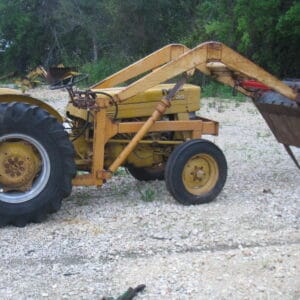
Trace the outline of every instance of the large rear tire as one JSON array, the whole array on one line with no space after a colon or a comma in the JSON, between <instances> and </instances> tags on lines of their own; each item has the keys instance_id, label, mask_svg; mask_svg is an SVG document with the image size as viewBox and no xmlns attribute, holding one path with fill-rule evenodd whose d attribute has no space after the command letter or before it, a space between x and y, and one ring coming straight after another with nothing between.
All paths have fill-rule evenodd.
<instances>
[{"instance_id":1,"label":"large rear tire","mask_svg":"<svg viewBox=\"0 0 300 300\"><path fill-rule=\"evenodd\" d=\"M72 187L72 179L76 173L76 167L74 161L74 152L73 147L63 126L53 117L49 113L38 107L22 103L2 103L0 106L0 226L11 224L21 227L25 226L28 222L42 222L48 213L56 212L60 209L62 199L66 197L71 193Z\"/></svg>"},{"instance_id":2,"label":"large rear tire","mask_svg":"<svg viewBox=\"0 0 300 300\"><path fill-rule=\"evenodd\" d=\"M186 205L193 205L206 203L214 200L221 191L225 183L227 176L227 164L226 159L222 151L215 145L209 141L203 140L191 140L176 147L168 159L165 172L165 177L167 188L175 199L179 202Z\"/></svg>"}]
</instances>

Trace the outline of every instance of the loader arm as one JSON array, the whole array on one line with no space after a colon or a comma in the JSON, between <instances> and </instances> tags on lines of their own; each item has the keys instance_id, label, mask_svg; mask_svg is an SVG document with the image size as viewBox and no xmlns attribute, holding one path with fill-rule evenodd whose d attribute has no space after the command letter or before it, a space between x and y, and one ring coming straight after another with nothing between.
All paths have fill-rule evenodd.
<instances>
[{"instance_id":1,"label":"loader arm","mask_svg":"<svg viewBox=\"0 0 300 300\"><path fill-rule=\"evenodd\" d=\"M148 71L153 70L118 92L114 97L116 103L120 103L163 82L181 74L193 74L196 69L222 83L231 87L252 98L256 106L259 110L277 139L281 143L289 150L290 145L300 147L300 128L299 124L300 112L300 100L299 89L294 89L279 80L257 65L233 50L219 42L212 41L203 43L192 49L189 49L181 45L169 45L155 52L95 85L93 88L98 88L111 87ZM128 155L136 146L139 141L149 130L152 125L163 115L170 103L170 99L162 99L155 110L152 115L138 132L134 138L125 148L115 161L109 168L110 171L115 171L125 160ZM281 102L279 105L273 101L266 104L258 102L265 93L261 93L262 89L275 91L283 97L282 101L286 103L286 100L292 102L296 107L288 103L288 107L282 107ZM249 82L253 82L259 86L259 88L249 88ZM288 152L295 162L295 157ZM278 100L278 95L274 98Z\"/></svg>"},{"instance_id":2,"label":"loader arm","mask_svg":"<svg viewBox=\"0 0 300 300\"><path fill-rule=\"evenodd\" d=\"M238 53L221 43L212 41L203 43L192 49L189 49L182 45L169 45L155 52L124 69L96 84L91 88L102 88L111 87L151 70L154 70L121 90L115 97L117 102L122 102L156 85L183 73L189 72L191 73L196 69L205 74L226 85L231 86L247 96L254 97L256 92L250 91L242 87L241 82L249 80L255 80L265 85L271 89L294 101L299 101L299 94L290 87L283 83L260 67Z\"/></svg>"},{"instance_id":3,"label":"loader arm","mask_svg":"<svg viewBox=\"0 0 300 300\"><path fill-rule=\"evenodd\" d=\"M190 49L183 45L179 44L170 44L158 50L123 69L90 87L93 89L108 88L113 87L117 85L135 77L139 75L154 69L162 65L175 59L184 53L190 50Z\"/></svg>"}]
</instances>

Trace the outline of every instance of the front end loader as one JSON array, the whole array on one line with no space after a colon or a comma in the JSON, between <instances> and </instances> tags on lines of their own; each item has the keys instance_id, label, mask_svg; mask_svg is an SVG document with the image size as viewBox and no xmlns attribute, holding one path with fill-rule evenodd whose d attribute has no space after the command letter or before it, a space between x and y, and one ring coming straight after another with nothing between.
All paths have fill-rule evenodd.
<instances>
[{"instance_id":1,"label":"front end loader","mask_svg":"<svg viewBox=\"0 0 300 300\"><path fill-rule=\"evenodd\" d=\"M282 82L236 52L219 42L206 42L192 49L178 44L171 44L155 52L97 83L86 90L75 89L74 84L86 77L79 74L70 74L52 82L51 89L66 88L69 93L69 102L66 108L66 115L63 119L52 107L36 99L8 90L0 90L0 225L13 224L17 226L23 226L30 222L40 222L49 213L57 211L60 207L62 199L70 195L72 186L100 186L106 182L120 166L126 167L131 174L139 180L165 180L167 188L175 199L185 205L206 203L215 199L221 191L225 183L227 175L227 165L225 156L219 147L209 141L202 139L202 135L218 135L218 122L197 116L196 112L200 109L200 87L185 83L197 70L252 98L279 142L283 144L294 161L298 164L289 146L300 147L300 114L299 81ZM163 83L175 77L179 78L175 84ZM48 77L55 78L54 74L49 73Z\"/></svg>"}]
</instances>

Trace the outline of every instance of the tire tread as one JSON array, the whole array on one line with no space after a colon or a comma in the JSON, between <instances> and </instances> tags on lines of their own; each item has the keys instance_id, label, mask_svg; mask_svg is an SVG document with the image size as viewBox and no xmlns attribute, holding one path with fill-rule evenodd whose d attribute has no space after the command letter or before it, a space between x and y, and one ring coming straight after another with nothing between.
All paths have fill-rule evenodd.
<instances>
[{"instance_id":1,"label":"tire tread","mask_svg":"<svg viewBox=\"0 0 300 300\"><path fill-rule=\"evenodd\" d=\"M36 106L18 102L13 102L9 103L0 103L0 135L5 133L10 123L14 126L21 123L27 129L31 127L37 127L55 140L60 153L63 158L62 167L64 174L63 181L56 190L56 195L47 202L40 206L38 206L29 213L17 216L0 213L1 222L0 226L4 226L10 224L20 227L24 227L27 223L34 222L40 222L44 220L47 214L55 212L59 210L61 206L62 199L70 195L72 188L72 179L76 174L76 166L74 160L74 149L62 124L58 123L57 120L46 111ZM32 122L28 122L29 119Z\"/></svg>"}]
</instances>

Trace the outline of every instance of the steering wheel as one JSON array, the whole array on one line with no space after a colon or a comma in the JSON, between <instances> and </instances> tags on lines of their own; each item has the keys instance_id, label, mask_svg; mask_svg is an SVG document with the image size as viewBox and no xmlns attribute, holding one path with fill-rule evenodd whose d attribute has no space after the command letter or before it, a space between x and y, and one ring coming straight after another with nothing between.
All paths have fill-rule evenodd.
<instances>
[{"instance_id":1,"label":"steering wheel","mask_svg":"<svg viewBox=\"0 0 300 300\"><path fill-rule=\"evenodd\" d=\"M50 85L49 88L52 90L60 89L65 88L71 87L77 83L86 79L87 77L88 79L89 74L83 73L76 75L59 80Z\"/></svg>"}]
</instances>

